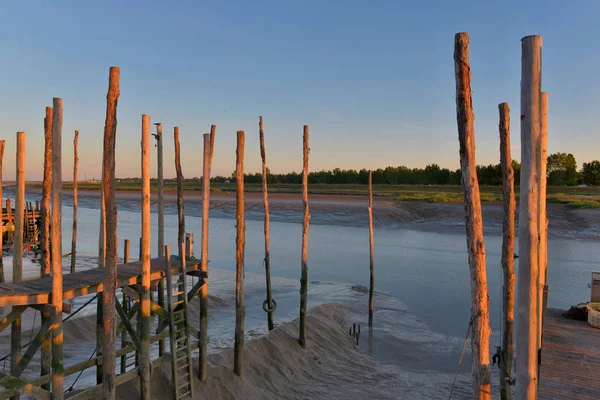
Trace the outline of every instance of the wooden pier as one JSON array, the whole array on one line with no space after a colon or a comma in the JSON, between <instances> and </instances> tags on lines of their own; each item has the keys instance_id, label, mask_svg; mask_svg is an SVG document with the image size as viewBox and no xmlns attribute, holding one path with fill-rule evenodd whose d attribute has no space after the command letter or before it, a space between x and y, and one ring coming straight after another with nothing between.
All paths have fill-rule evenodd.
<instances>
[{"instance_id":1,"label":"wooden pier","mask_svg":"<svg viewBox=\"0 0 600 400\"><path fill-rule=\"evenodd\" d=\"M590 400L600 398L600 329L593 328L585 321L578 321L564 318L561 310L553 309L547 309L545 319L538 399L567 400L575 399Z\"/></svg>"}]
</instances>

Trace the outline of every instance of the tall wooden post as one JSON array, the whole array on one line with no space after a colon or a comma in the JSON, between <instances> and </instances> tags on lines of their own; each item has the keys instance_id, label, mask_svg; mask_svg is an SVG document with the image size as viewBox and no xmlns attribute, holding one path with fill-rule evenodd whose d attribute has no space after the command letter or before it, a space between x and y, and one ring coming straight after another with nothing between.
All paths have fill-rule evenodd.
<instances>
[{"instance_id":1,"label":"tall wooden post","mask_svg":"<svg viewBox=\"0 0 600 400\"><path fill-rule=\"evenodd\" d=\"M299 342L302 347L306 349L306 318L308 295L308 267L307 263L308 243L309 222L310 218L308 199L308 173L309 155L310 149L308 144L309 136L309 129L305 124L303 136L303 169L302 186L303 208L302 244L301 259L301 271L300 308L299 312L300 316L299 327Z\"/></svg>"},{"instance_id":2,"label":"tall wooden post","mask_svg":"<svg viewBox=\"0 0 600 400\"><path fill-rule=\"evenodd\" d=\"M538 283L539 287L538 298L539 321L538 328L538 346L541 357L544 315L544 289L547 284L547 227L548 223L546 210L547 162L547 142L548 98L548 92L542 92L540 99L540 119L541 127L539 145L539 182L539 217L538 221L539 227L539 275ZM541 362L541 358L538 361L538 375L539 373L539 366Z\"/></svg>"},{"instance_id":3,"label":"tall wooden post","mask_svg":"<svg viewBox=\"0 0 600 400\"><path fill-rule=\"evenodd\" d=\"M106 262L106 207L104 181L104 167L102 171L100 198L100 222L99 231L98 254L98 264L99 268L105 268ZM104 343L103 310L102 296L98 296L96 315L96 349L98 355L102 355ZM103 371L102 366L98 365L96 367L96 381L97 385L102 384L103 380ZM107 107L108 105L108 93L107 95ZM110 80L109 82L109 91L110 89Z\"/></svg>"},{"instance_id":4,"label":"tall wooden post","mask_svg":"<svg viewBox=\"0 0 600 400\"><path fill-rule=\"evenodd\" d=\"M78 157L78 139L79 131L75 129L75 134L73 143L74 149L74 156L73 179L73 219L72 232L71 255L71 262L70 273L74 273L76 264L76 249L77 227L78 198L78 179L77 175L79 158Z\"/></svg>"},{"instance_id":5,"label":"tall wooden post","mask_svg":"<svg viewBox=\"0 0 600 400\"><path fill-rule=\"evenodd\" d=\"M158 257L164 257L164 194L163 171L163 148L162 127L162 123L155 123L156 129L156 134L154 134L157 144L157 178L158 190L157 197L158 219ZM158 305L164 309L165 290L164 285L164 280L160 279L158 283ZM165 340L159 340L159 356L162 356L165 350Z\"/></svg>"},{"instance_id":6,"label":"tall wooden post","mask_svg":"<svg viewBox=\"0 0 600 400\"><path fill-rule=\"evenodd\" d=\"M244 158L244 131L237 131L237 138L236 165L236 225L237 229L236 242L236 320L235 331L234 354L234 373L241 377L243 373L244 326L245 311L244 298L244 261L245 239L244 192L244 170L243 166Z\"/></svg>"},{"instance_id":7,"label":"tall wooden post","mask_svg":"<svg viewBox=\"0 0 600 400\"><path fill-rule=\"evenodd\" d=\"M62 134L63 112L62 99L54 97L53 102L52 133L52 200L51 223L51 254L52 276L52 291L51 302L55 309L54 321L52 333L52 366L53 374L52 385L53 397L62 399L64 390L63 342L63 329L62 318L63 296L62 249Z\"/></svg>"},{"instance_id":8,"label":"tall wooden post","mask_svg":"<svg viewBox=\"0 0 600 400\"><path fill-rule=\"evenodd\" d=\"M141 304L141 328L140 337L141 341L140 358L140 374L141 400L150 400L150 369L151 365L149 348L150 330L150 237L150 133L150 116L142 115L142 143L141 147L142 155L141 165L142 173L142 284L143 290Z\"/></svg>"},{"instance_id":9,"label":"tall wooden post","mask_svg":"<svg viewBox=\"0 0 600 400\"><path fill-rule=\"evenodd\" d=\"M473 395L475 399L490 399L490 385L491 375L489 355L489 338L491 331L489 325L489 296L487 282L485 252L479 187L476 172L474 120L471 93L471 77L468 47L469 43L469 37L467 33L457 33L455 37L454 57L455 67L457 121L460 150L461 178L465 196L467 248L468 252L471 287L471 316L472 336L471 341L472 359Z\"/></svg>"},{"instance_id":10,"label":"tall wooden post","mask_svg":"<svg viewBox=\"0 0 600 400\"><path fill-rule=\"evenodd\" d=\"M124 254L123 259L125 264L130 262L130 240L125 238L124 243ZM121 356L120 363L120 369L121 373L125 373L127 364L127 355L125 354ZM127 339L127 330L123 328L121 336L121 347L125 347L124 343ZM123 298L123 308L127 313L128 309L128 296L124 293L122 294Z\"/></svg>"},{"instance_id":11,"label":"tall wooden post","mask_svg":"<svg viewBox=\"0 0 600 400\"><path fill-rule=\"evenodd\" d=\"M201 271L208 275L208 244L209 222L210 190L210 166L211 136L208 134L204 134L203 157L203 201L202 224L201 259ZM208 277L205 283L201 289L200 296L200 330L199 365L199 379L204 382L207 376L207 356L208 334Z\"/></svg>"},{"instance_id":12,"label":"tall wooden post","mask_svg":"<svg viewBox=\"0 0 600 400\"><path fill-rule=\"evenodd\" d=\"M52 137L53 111L52 107L46 107L46 116L44 120L44 134L45 140L43 182L42 193L42 206L41 211L42 231L40 235L41 255L40 267L42 277L50 276L51 267L50 254L50 203L52 179ZM42 346L42 359L44 359L44 346Z\"/></svg>"},{"instance_id":13,"label":"tall wooden post","mask_svg":"<svg viewBox=\"0 0 600 400\"><path fill-rule=\"evenodd\" d=\"M116 339L115 306L116 296L118 248L117 235L117 210L115 194L115 154L117 123L117 106L120 93L120 68L113 66L110 70L104 136L103 183L104 200L105 202L106 248L103 290L102 296L103 300L103 319L104 333L103 360L103 399L114 399L116 395L115 377L116 371Z\"/></svg>"},{"instance_id":14,"label":"tall wooden post","mask_svg":"<svg viewBox=\"0 0 600 400\"><path fill-rule=\"evenodd\" d=\"M177 198L178 220L178 249L181 248L180 244L185 242L185 220L183 196L183 192L184 178L182 172L180 150L179 133L179 129L176 125L174 128L175 162L176 173L177 181ZM184 257L184 255L180 253L179 257Z\"/></svg>"},{"instance_id":15,"label":"tall wooden post","mask_svg":"<svg viewBox=\"0 0 600 400\"><path fill-rule=\"evenodd\" d=\"M25 168L26 146L26 132L17 132L16 180L17 188L16 192L14 241L12 282L22 282L22 270L23 266L22 262L23 246L24 217L25 199ZM21 318L19 315L11 325L11 350L10 369L13 375L21 359ZM14 396L13 400L21 398L18 396Z\"/></svg>"},{"instance_id":16,"label":"tall wooden post","mask_svg":"<svg viewBox=\"0 0 600 400\"><path fill-rule=\"evenodd\" d=\"M508 103L501 103L499 109L500 163L503 180L502 190L503 194L503 234L501 263L503 271L502 314L501 330L502 340L502 356L499 362L500 366L500 390L502 400L510 400L512 396L510 383L514 349L513 337L514 329L515 286L516 278L514 267L514 231L515 211L516 207L514 189L514 174L510 146L510 111Z\"/></svg>"},{"instance_id":17,"label":"tall wooden post","mask_svg":"<svg viewBox=\"0 0 600 400\"><path fill-rule=\"evenodd\" d=\"M269 225L270 221L268 197L267 180L268 173L266 163L266 154L264 142L263 120L261 115L259 121L260 150L262 161L262 171L263 201L265 217L264 222L265 248L265 256L264 261L265 267L266 289L267 302L268 310L272 310L273 308L270 271L270 248ZM268 328L270 332L274 327L273 312L267 312L268 322Z\"/></svg>"},{"instance_id":18,"label":"tall wooden post","mask_svg":"<svg viewBox=\"0 0 600 400\"><path fill-rule=\"evenodd\" d=\"M2 187L3 181L3 159L5 147L5 140L0 140L0 210L1 212L4 204ZM0 284L5 282L4 270L3 255L3 238L4 230L3 232L2 222L0 222Z\"/></svg>"},{"instance_id":19,"label":"tall wooden post","mask_svg":"<svg viewBox=\"0 0 600 400\"><path fill-rule=\"evenodd\" d=\"M368 208L369 224L369 235L370 257L370 276L369 299L369 327L373 327L374 300L374 237L372 203L373 203L372 182L372 171L369 171L369 179L368 183L369 187L369 204Z\"/></svg>"},{"instance_id":20,"label":"tall wooden post","mask_svg":"<svg viewBox=\"0 0 600 400\"><path fill-rule=\"evenodd\" d=\"M528 36L522 39L521 113L521 166L519 228L519 249L520 253L517 286L518 307L516 345L519 350L519 355L516 360L516 398L521 399L536 399L539 321L538 299L539 289L539 198L539 148L540 132L541 54L542 40L540 36Z\"/></svg>"}]
</instances>

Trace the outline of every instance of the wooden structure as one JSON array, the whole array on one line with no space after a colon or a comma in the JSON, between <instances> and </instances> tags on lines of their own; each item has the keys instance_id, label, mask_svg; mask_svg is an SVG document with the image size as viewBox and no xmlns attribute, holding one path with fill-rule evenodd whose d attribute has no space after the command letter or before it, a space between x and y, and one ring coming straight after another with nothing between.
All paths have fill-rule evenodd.
<instances>
[{"instance_id":1,"label":"wooden structure","mask_svg":"<svg viewBox=\"0 0 600 400\"><path fill-rule=\"evenodd\" d=\"M585 321L576 321L562 317L562 311L554 309L548 309L545 314L543 334L543 355L541 360L540 379L538 394L538 400L568 400L572 399L589 400L600 398L600 330L592 327Z\"/></svg>"},{"instance_id":2,"label":"wooden structure","mask_svg":"<svg viewBox=\"0 0 600 400\"><path fill-rule=\"evenodd\" d=\"M40 204L36 201L35 205L31 202L27 202L24 208L24 216L25 222L23 232L23 244L29 247L40 245L41 234L42 225ZM6 205L2 211L2 246L4 250L12 249L14 242L14 237L16 212L12 207L10 199L6 199Z\"/></svg>"}]
</instances>

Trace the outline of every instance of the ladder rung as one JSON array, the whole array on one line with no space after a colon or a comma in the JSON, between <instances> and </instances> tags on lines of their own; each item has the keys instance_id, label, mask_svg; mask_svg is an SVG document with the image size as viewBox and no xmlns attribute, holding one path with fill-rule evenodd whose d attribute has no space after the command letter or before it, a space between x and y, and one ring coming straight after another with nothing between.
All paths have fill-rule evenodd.
<instances>
[{"instance_id":1,"label":"ladder rung","mask_svg":"<svg viewBox=\"0 0 600 400\"><path fill-rule=\"evenodd\" d=\"M177 362L184 360L188 359L187 358L187 354L181 357L177 358L176 359Z\"/></svg>"},{"instance_id":2,"label":"ladder rung","mask_svg":"<svg viewBox=\"0 0 600 400\"><path fill-rule=\"evenodd\" d=\"M189 391L185 393L178 396L180 398L182 398L189 395L191 396L191 391Z\"/></svg>"},{"instance_id":3,"label":"ladder rung","mask_svg":"<svg viewBox=\"0 0 600 400\"><path fill-rule=\"evenodd\" d=\"M174 298L174 296L178 296L184 294L184 291L179 291L171 294Z\"/></svg>"},{"instance_id":4,"label":"ladder rung","mask_svg":"<svg viewBox=\"0 0 600 400\"><path fill-rule=\"evenodd\" d=\"M178 371L183 368L188 369L189 367L190 366L186 363L187 364L181 365L176 368Z\"/></svg>"},{"instance_id":5,"label":"ladder rung","mask_svg":"<svg viewBox=\"0 0 600 400\"><path fill-rule=\"evenodd\" d=\"M190 385L189 381L187 381L181 385L180 385L176 388L179 390L186 387L189 387Z\"/></svg>"},{"instance_id":6,"label":"ladder rung","mask_svg":"<svg viewBox=\"0 0 600 400\"><path fill-rule=\"evenodd\" d=\"M176 305L183 304L184 302L184 300L181 300L177 301L173 303L172 302L173 307L178 306ZM178 310L175 312L184 311L182 310Z\"/></svg>"},{"instance_id":7,"label":"ladder rung","mask_svg":"<svg viewBox=\"0 0 600 400\"><path fill-rule=\"evenodd\" d=\"M185 373L184 375L178 376L178 379L187 379L189 377L189 373ZM189 382L189 380L186 381Z\"/></svg>"}]
</instances>

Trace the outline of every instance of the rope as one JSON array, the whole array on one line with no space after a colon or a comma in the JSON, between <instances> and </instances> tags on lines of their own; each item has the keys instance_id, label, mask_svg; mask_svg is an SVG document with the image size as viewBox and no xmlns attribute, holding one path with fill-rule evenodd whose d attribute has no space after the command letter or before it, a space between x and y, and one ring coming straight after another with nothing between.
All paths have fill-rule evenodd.
<instances>
[{"instance_id":1,"label":"rope","mask_svg":"<svg viewBox=\"0 0 600 400\"><path fill-rule=\"evenodd\" d=\"M81 370L71 386L64 392L65 394L73 390L76 383L81 376L85 369L84 369L82 370ZM88 360L92 359L96 352L96 349L94 349L94 350L88 359Z\"/></svg>"},{"instance_id":2,"label":"rope","mask_svg":"<svg viewBox=\"0 0 600 400\"><path fill-rule=\"evenodd\" d=\"M470 320L466 336L463 345L459 361L457 366L455 375L449 396L449 400L453 397L452 396L456 382L459 371L460 366L462 362L467 342L470 332L472 326L474 322L479 316L479 314Z\"/></svg>"}]
</instances>

